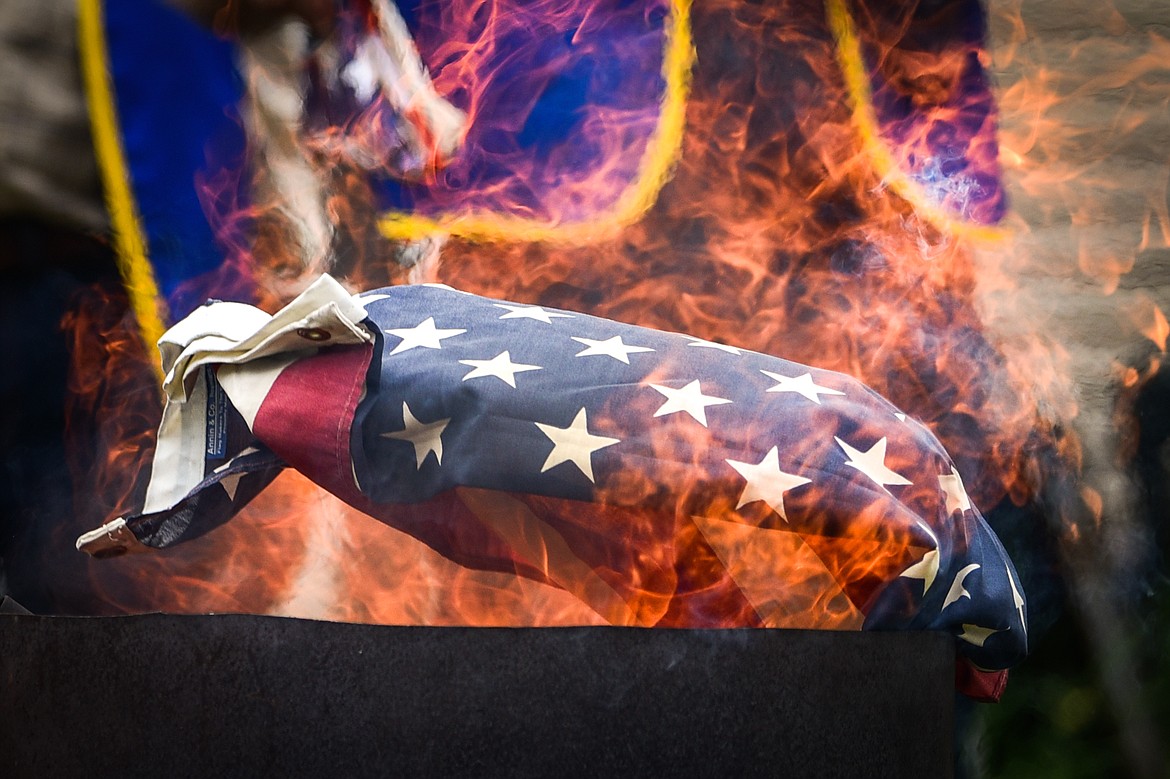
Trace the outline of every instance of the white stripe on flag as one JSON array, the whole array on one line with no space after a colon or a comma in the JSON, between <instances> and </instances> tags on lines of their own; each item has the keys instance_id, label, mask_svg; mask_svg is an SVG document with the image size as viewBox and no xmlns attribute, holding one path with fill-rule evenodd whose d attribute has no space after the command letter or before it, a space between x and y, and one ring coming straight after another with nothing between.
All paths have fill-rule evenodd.
<instances>
[{"instance_id":1,"label":"white stripe on flag","mask_svg":"<svg viewBox=\"0 0 1170 779\"><path fill-rule=\"evenodd\" d=\"M244 419L250 429L253 429L254 420L263 402L279 375L290 365L303 357L303 354L269 356L243 364L221 366L217 374L217 378L232 404Z\"/></svg>"}]
</instances>

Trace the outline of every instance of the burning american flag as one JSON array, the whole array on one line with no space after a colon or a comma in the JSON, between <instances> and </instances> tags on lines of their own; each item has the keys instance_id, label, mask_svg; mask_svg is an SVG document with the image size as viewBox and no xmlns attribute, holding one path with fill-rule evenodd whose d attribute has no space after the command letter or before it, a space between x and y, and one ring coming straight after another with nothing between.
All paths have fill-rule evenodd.
<instances>
[{"instance_id":1,"label":"burning american flag","mask_svg":"<svg viewBox=\"0 0 1170 779\"><path fill-rule=\"evenodd\" d=\"M175 544L223 523L289 465L360 510L412 535L465 567L508 572L563 588L615 625L689 627L806 627L943 630L955 635L960 656L981 669L1005 669L1027 652L1026 612L1018 578L1001 545L970 501L952 462L931 432L854 379L723 344L551 308L502 302L435 285L397 286L355 296L326 275L273 317L245 304L211 302L174 326L161 341L168 396L144 510L83 535L77 545L97 557Z\"/></svg>"}]
</instances>

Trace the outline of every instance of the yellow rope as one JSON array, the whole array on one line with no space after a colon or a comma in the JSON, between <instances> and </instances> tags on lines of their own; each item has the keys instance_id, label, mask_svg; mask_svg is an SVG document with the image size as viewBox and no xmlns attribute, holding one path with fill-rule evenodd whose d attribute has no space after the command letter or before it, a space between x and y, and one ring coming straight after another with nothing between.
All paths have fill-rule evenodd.
<instances>
[{"instance_id":1,"label":"yellow rope","mask_svg":"<svg viewBox=\"0 0 1170 779\"><path fill-rule=\"evenodd\" d=\"M150 349L164 333L162 304L153 270L147 258L145 237L131 188L109 71L109 63L103 26L101 0L79 0L78 9L79 50L82 73L87 92L92 133L112 228L118 267L143 338ZM155 360L155 368L161 383L161 368Z\"/></svg>"},{"instance_id":2,"label":"yellow rope","mask_svg":"<svg viewBox=\"0 0 1170 779\"><path fill-rule=\"evenodd\" d=\"M838 62L842 70L854 120L866 152L884 183L897 194L914 206L916 212L936 227L952 234L987 242L1001 241L1008 237L1010 231L997 227L977 224L957 219L937 204L923 188L902 170L894 156L881 138L878 123L872 102L872 94L859 38L844 0L826 0L826 11L829 25L835 39Z\"/></svg>"},{"instance_id":3,"label":"yellow rope","mask_svg":"<svg viewBox=\"0 0 1170 779\"><path fill-rule=\"evenodd\" d=\"M662 70L666 85L655 130L641 158L636 178L618 197L613 207L591 219L579 222L555 223L494 213L449 214L431 217L399 212L385 213L378 222L383 236L393 240L410 240L436 233L444 233L474 241L531 241L586 244L613 237L624 227L637 221L653 206L661 190L670 177L681 153L692 67L696 57L691 31L690 10L692 0L671 0L671 17L666 28Z\"/></svg>"}]
</instances>

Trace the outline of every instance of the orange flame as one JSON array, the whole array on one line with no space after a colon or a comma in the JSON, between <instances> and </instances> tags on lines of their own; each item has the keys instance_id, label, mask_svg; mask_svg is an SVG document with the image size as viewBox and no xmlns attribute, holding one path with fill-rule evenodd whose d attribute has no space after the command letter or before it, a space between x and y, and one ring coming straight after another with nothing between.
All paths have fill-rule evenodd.
<instances>
[{"instance_id":1,"label":"orange flame","mask_svg":"<svg viewBox=\"0 0 1170 779\"><path fill-rule=\"evenodd\" d=\"M656 52L665 94L648 112L586 104L580 123L601 150L592 169L550 169L506 145L491 161L510 175L475 190L459 157L437 178L425 214L380 214L376 194L353 166L332 167L326 209L340 236L339 268L356 288L407 280L394 243L436 232L449 236L432 276L479 294L580 310L773 354L857 376L929 426L948 447L976 504L987 510L1006 497L1021 504L1034 499L1045 478L1035 452L1053 446L1073 468L1080 457L1075 437L1053 434L1052 422L1076 417L1066 352L1031 319L1045 290L1021 291L1019 280L1056 256L1062 272L1091 278L1102 296L1115 294L1137 251L1170 236L1164 189L1146 193L1144 231L1129 244L1101 247L1094 233L1094 189L1109 185L1090 162L1074 162L1106 142L1062 117L1061 74L1052 66L1024 61L1026 33L1020 14L996 15L995 67L1020 73L998 95L1004 128L995 160L995 114L984 117L965 151L979 172L1005 167L1016 183L1018 213L1008 218L1011 238L989 247L996 210L960 188L930 187L907 173L971 110L958 84L972 61L988 63L985 50L916 47L916 19L864 3L829 2L828 9L791 0L761 4L716 0L698 5L672 0ZM678 569L665 556L616 604L605 571L581 571L558 551L556 537L531 538L520 519L498 529L525 550L539 576L466 570L290 476L280 479L231 524L181 548L144 561L105 563L94 573L108 603L124 609L247 610L376 622L485 625L615 623L668 624L679 616L662 613ZM850 594L890 575L891 561L866 557L879 532L862 517L856 535L819 548L781 532L755 544L736 544L734 536L756 520L727 506L727 521L681 522L676 546L694 554L687 575L720 587L717 571L731 570L741 585L755 575L788 583L787 594L758 612L762 624L855 628L860 617ZM589 2L463 0L440 5L418 37L438 90L467 111L471 128L484 119L486 84L502 76L495 59L521 28L536 26L553 36L605 26ZM272 308L286 296L287 235L262 231L241 241L221 276L259 277L262 304ZM138 425L99 466L104 514L123 511L133 490L130 462L145 462L150 428ZM77 364L78 395L93 417L157 414L151 399L136 395L116 412L99 402L120 373L139 375L142 368ZM917 111L891 134L872 110L872 69ZM1093 84L1130 90L1148 68L1165 67L1166 42L1151 35L1149 54ZM517 100L534 100L550 77L548 68L510 74ZM1164 352L1170 328L1155 305L1133 323ZM827 559L849 584L844 590L823 586ZM508 515L470 493L460 497L469 510ZM234 181L208 181L211 197L231 191ZM1117 132L1140 125L1140 115L1123 113ZM77 352L106 355L122 350L109 343ZM732 558L701 540L724 537ZM826 436L809 435L809 447L825 445ZM865 58L841 50L854 42Z\"/></svg>"}]
</instances>

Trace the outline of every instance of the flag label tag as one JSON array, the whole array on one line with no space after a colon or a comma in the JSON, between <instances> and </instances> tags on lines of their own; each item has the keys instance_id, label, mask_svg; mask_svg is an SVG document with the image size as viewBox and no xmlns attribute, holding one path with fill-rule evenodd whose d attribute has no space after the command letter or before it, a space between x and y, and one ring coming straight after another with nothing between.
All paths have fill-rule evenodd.
<instances>
[{"instance_id":1,"label":"flag label tag","mask_svg":"<svg viewBox=\"0 0 1170 779\"><path fill-rule=\"evenodd\" d=\"M207 389L205 454L207 459L222 459L226 457L228 431L227 416L227 398L213 371L205 370Z\"/></svg>"}]
</instances>

